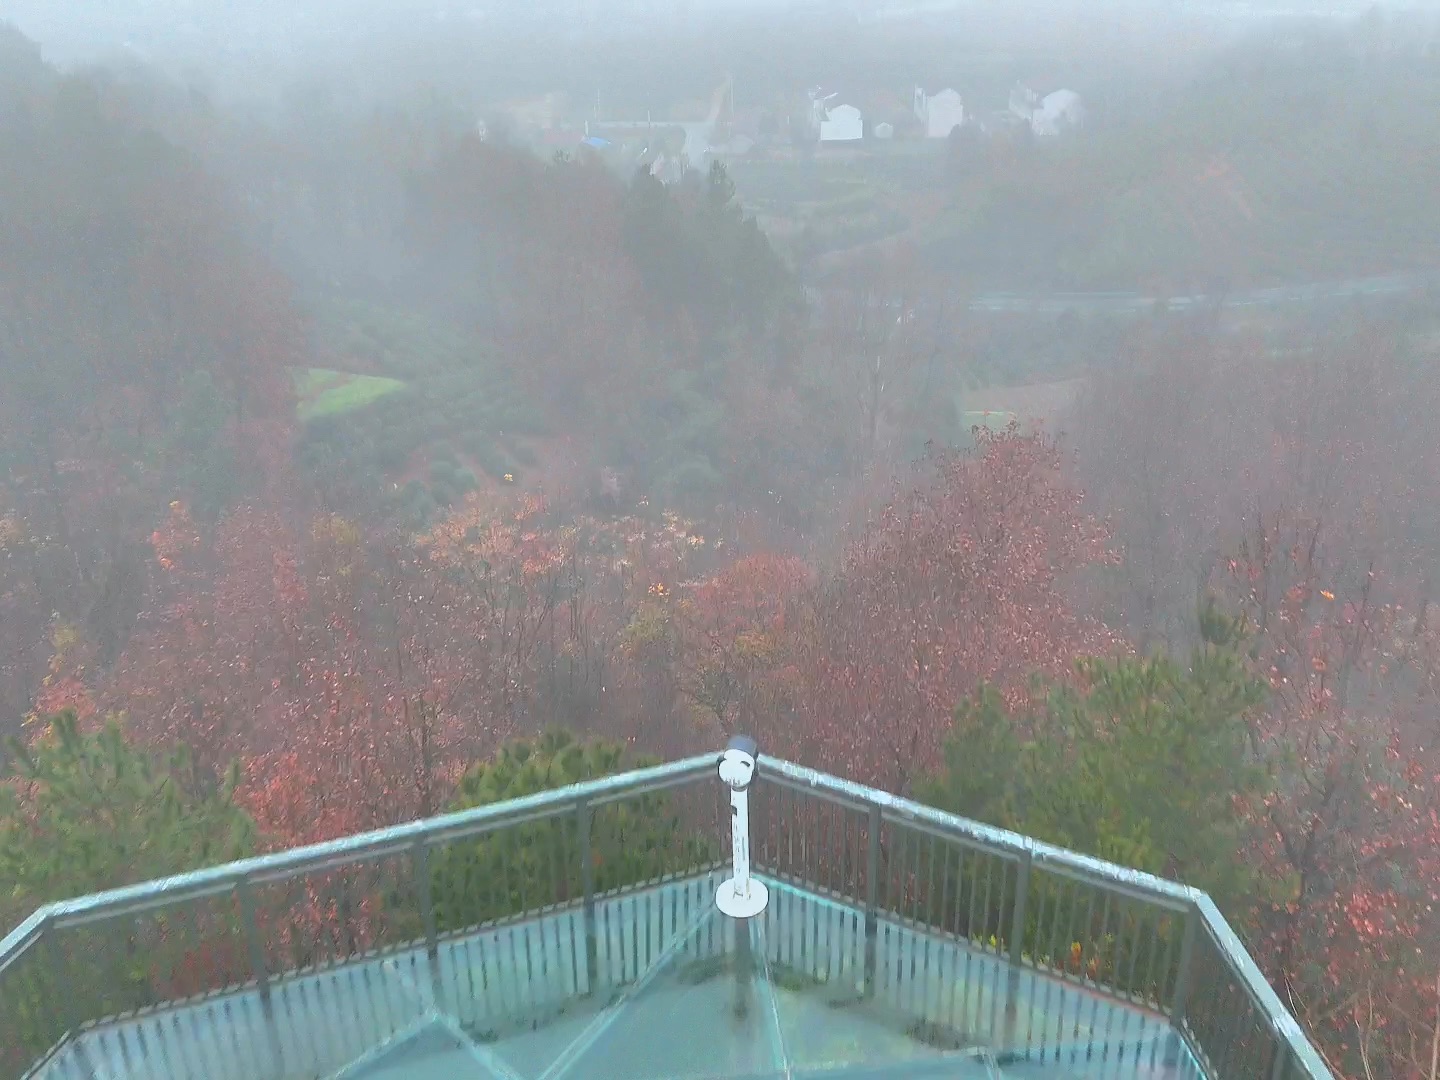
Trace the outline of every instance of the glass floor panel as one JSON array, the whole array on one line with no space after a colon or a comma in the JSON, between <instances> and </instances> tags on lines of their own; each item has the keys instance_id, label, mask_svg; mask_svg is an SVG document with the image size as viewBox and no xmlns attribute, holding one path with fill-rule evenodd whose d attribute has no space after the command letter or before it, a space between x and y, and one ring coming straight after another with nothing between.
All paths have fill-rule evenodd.
<instances>
[{"instance_id":1,"label":"glass floor panel","mask_svg":"<svg viewBox=\"0 0 1440 1080\"><path fill-rule=\"evenodd\" d=\"M993 955L880 919L870 992L862 995L866 951L862 912L798 889L770 882L771 904L760 918L736 923L713 907L719 873L599 902L588 949L583 912L567 911L443 942L435 969L422 948L275 981L268 1020L253 989L86 1032L41 1072L46 1079L158 1080L171 1077L201 1080L714 1080L900 1077L993 1080L1022 1077L1199 1080L1204 1075L1162 1018L1109 1000L1085 988L1026 971L1014 989L1015 1021L1007 1048L1004 1021L1009 969Z\"/></svg>"}]
</instances>

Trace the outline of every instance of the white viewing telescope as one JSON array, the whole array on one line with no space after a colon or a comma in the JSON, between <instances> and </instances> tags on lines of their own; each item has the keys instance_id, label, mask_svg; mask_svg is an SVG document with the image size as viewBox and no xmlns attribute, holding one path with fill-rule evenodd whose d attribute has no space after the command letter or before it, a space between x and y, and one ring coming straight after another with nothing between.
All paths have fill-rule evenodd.
<instances>
[{"instance_id":1,"label":"white viewing telescope","mask_svg":"<svg viewBox=\"0 0 1440 1080\"><path fill-rule=\"evenodd\" d=\"M718 768L720 779L729 787L732 812L732 854L733 874L717 889L716 904L722 913L735 919L749 919L763 912L768 902L768 891L764 883L752 878L750 872L748 789L757 772L758 743L749 736L737 735L731 739L719 762Z\"/></svg>"}]
</instances>

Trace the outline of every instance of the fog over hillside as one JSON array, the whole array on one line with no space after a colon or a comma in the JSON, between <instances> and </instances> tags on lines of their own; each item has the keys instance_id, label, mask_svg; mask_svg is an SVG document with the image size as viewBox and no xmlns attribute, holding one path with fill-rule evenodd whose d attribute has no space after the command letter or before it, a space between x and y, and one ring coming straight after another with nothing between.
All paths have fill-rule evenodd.
<instances>
[{"instance_id":1,"label":"fog over hillside","mask_svg":"<svg viewBox=\"0 0 1440 1080\"><path fill-rule=\"evenodd\" d=\"M211 866L485 806L760 737L759 800L775 793L763 759L780 758L1054 845L1040 848L948 819L911 845L889 794L812 811L756 812L757 859L810 858L793 882L839 881L813 908L875 929L892 916L986 974L936 976L941 988L1042 986L1088 1003L1087 1054L1106 1039L1096 1001L1147 1031L1133 1077L1434 1080L1440 998L1440 616L1440 2L1080 0L543 0L522 4L425 0L0 0L0 935L0 1050L0 1080L85 1043L89 1069L137 1077L170 1045L285 1017L296 986L391 985L395 972L554 925L575 927L573 986L600 976L594 913L710 883L731 811L715 774L553 816L381 851L401 872L317 862L305 880L225 877L195 895L167 886L152 907L48 903ZM658 986L628 967L609 1006L736 993L727 1028L656 1021L625 1044L659 1077L666 1040L718 1033L713 1075L791 1075L899 1056L1037 1076L1000 1021L885 1010L874 951L823 975L761 941L762 978L725 952ZM442 1014L424 977L425 1037L519 1059L587 1013ZM1081 1022L1065 1006L1033 1020L1081 1057ZM298 1067L319 1076L374 1060L348 1052Z\"/></svg>"}]
</instances>

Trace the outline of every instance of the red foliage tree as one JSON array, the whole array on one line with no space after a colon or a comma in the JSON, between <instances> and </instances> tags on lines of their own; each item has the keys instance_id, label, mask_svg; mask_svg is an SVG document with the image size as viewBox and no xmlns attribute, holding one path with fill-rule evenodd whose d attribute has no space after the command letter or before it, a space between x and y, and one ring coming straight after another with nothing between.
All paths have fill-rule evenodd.
<instances>
[{"instance_id":1,"label":"red foliage tree","mask_svg":"<svg viewBox=\"0 0 1440 1080\"><path fill-rule=\"evenodd\" d=\"M1440 765L1431 746L1436 646L1430 580L1440 541L1440 445L1425 433L1440 402L1440 388L1400 341L1357 323L1281 356L1261 343L1212 338L1193 327L1139 331L1117 372L1096 382L1081 429L1081 477L1110 516L1126 556L1111 592L1121 619L1143 640L1183 647L1196 585L1215 587L1249 615L1259 673L1272 683L1271 703L1254 720L1253 749L1272 777L1267 797L1247 808L1255 824L1254 847L1246 853L1274 891L1260 898L1253 922L1255 951L1286 997L1344 1073L1408 1076L1421 1046L1428 1053L1435 1019L1413 1005L1432 998L1440 928L1434 923L1437 786Z\"/></svg>"},{"instance_id":2,"label":"red foliage tree","mask_svg":"<svg viewBox=\"0 0 1440 1080\"><path fill-rule=\"evenodd\" d=\"M1084 514L1080 495L1061 482L1056 448L1042 438L1012 432L994 436L982 433L975 454L941 453L927 482L889 504L852 549L840 571L817 591L801 628L796 657L801 688L795 725L787 735L792 750L816 765L903 793L917 775L938 765L941 741L956 705L985 680L1010 695L1023 696L1034 673L1064 679L1078 657L1110 652L1119 642L1101 626L1074 614L1063 587L1068 574L1108 557L1103 530Z\"/></svg>"},{"instance_id":3,"label":"red foliage tree","mask_svg":"<svg viewBox=\"0 0 1440 1080\"><path fill-rule=\"evenodd\" d=\"M1233 591L1257 631L1256 662L1271 684L1270 702L1253 723L1253 752L1270 769L1270 790L1248 810L1255 824L1253 845L1246 855L1272 889L1256 914L1255 952L1320 1041L1346 1066L1360 1052L1384 1074L1399 1076L1413 1041L1433 1031L1432 1017L1411 1018L1410 1004L1429 992L1440 928L1434 908L1440 893L1440 762L1426 730L1436 687L1437 636L1408 612L1412 584L1378 570L1375 562L1347 563L1358 538L1332 535L1328 522L1277 511L1260 519L1227 570Z\"/></svg>"},{"instance_id":4,"label":"red foliage tree","mask_svg":"<svg viewBox=\"0 0 1440 1080\"><path fill-rule=\"evenodd\" d=\"M462 722L458 691L473 658L461 603L442 575L430 575L408 554L387 559L366 549L359 530L335 517L318 518L301 534L275 514L250 508L230 515L212 533L197 528L177 503L168 522L152 539L164 584L111 682L106 703L127 713L131 727L150 741L190 745L198 771L213 771L240 757L246 761L245 801L273 841L290 844L322 839L438 810L452 777L474 747L487 745L484 725Z\"/></svg>"},{"instance_id":5,"label":"red foliage tree","mask_svg":"<svg viewBox=\"0 0 1440 1080\"><path fill-rule=\"evenodd\" d=\"M14 535L0 570L7 639L0 667L0 706L14 717L26 714L53 658L49 640L57 630L83 639L92 663L109 664L122 647L148 587L144 539L167 501L186 489L215 508L250 485L262 483L285 463L291 408L287 367L303 355L302 326L279 279L240 244L218 189L194 160L112 106L111 91L76 77L36 95L26 145L12 144L16 131L0 136L0 240L8 254L0 268L0 324L5 325L0 406L0 515Z\"/></svg>"},{"instance_id":6,"label":"red foliage tree","mask_svg":"<svg viewBox=\"0 0 1440 1080\"><path fill-rule=\"evenodd\" d=\"M653 520L632 515L609 520L558 513L539 499L522 499L516 507L475 497L419 541L436 564L461 573L497 619L488 638L501 647L503 679L494 685L519 726L532 731L553 722L642 743L648 752L675 752L685 742L673 739L674 690L670 627L658 610L710 546L690 522L668 512Z\"/></svg>"},{"instance_id":7,"label":"red foliage tree","mask_svg":"<svg viewBox=\"0 0 1440 1080\"><path fill-rule=\"evenodd\" d=\"M676 605L678 689L698 713L710 745L720 745L737 731L768 731L792 709L795 672L790 647L794 623L816 576L808 565L793 557L762 554L741 557L715 574L683 588Z\"/></svg>"},{"instance_id":8,"label":"red foliage tree","mask_svg":"<svg viewBox=\"0 0 1440 1080\"><path fill-rule=\"evenodd\" d=\"M244 800L271 842L293 846L436 812L447 802L457 771L507 737L558 723L653 741L668 737L673 697L637 716L633 706L649 685L627 668L623 640L646 598L675 587L704 540L671 514L658 521L577 519L551 528L539 499L492 502L476 497L416 542L369 537L340 517L317 517L302 531L272 512L247 507L210 529L199 527L179 502L152 539L161 584L137 634L105 685L104 706L128 714L130 727L149 742L191 745L198 784L237 758L245 762Z\"/></svg>"}]
</instances>

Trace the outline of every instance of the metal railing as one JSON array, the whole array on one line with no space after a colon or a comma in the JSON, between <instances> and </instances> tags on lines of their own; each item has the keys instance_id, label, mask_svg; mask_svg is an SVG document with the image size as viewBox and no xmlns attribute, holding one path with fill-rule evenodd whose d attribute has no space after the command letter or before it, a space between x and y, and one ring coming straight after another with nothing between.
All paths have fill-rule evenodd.
<instances>
[{"instance_id":1,"label":"metal railing","mask_svg":"<svg viewBox=\"0 0 1440 1080\"><path fill-rule=\"evenodd\" d=\"M1006 962L1009 974L1006 996L1007 1049L1024 1054L1033 1032L1017 1017L1020 979L1031 971L1163 1014L1214 1080L1328 1080L1333 1076L1208 895L1194 889L1047 844L787 762L768 759L760 773L770 797L759 796L754 846L756 864L778 879L841 898L863 901L868 943L865 979L873 979L873 940L880 919L894 919L930 933L949 933Z\"/></svg>"},{"instance_id":2,"label":"metal railing","mask_svg":"<svg viewBox=\"0 0 1440 1080\"><path fill-rule=\"evenodd\" d=\"M574 956L573 993L604 983L607 899L721 867L730 812L710 754L506 802L45 906L0 941L0 1079L27 1077L78 1035L120 1018L170 1015L180 1004L243 991L257 1003L256 1034L304 995L306 974L357 965L365 979L377 958L406 965L410 977L437 997L460 976L453 952L461 938L544 917L555 927L556 947ZM755 791L752 847L757 872L855 910L863 923L860 992L873 993L881 928L899 927L949 939L992 959L1004 1000L1002 1050L1024 1057L1036 1033L1025 996L1056 984L1146 1010L1167 1022L1214 1080L1328 1080L1331 1074L1210 899L1196 890L1048 845L780 760L764 759ZM389 1022L398 1030L415 1020L399 1008Z\"/></svg>"}]
</instances>

